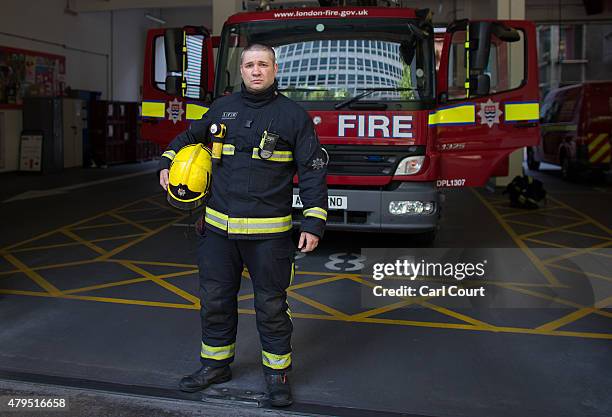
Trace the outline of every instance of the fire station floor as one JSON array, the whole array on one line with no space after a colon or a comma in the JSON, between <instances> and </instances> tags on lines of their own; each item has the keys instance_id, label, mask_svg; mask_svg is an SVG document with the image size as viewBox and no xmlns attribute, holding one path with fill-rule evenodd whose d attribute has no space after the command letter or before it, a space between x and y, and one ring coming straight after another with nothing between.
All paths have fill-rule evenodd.
<instances>
[{"instance_id":1,"label":"fire station floor","mask_svg":"<svg viewBox=\"0 0 612 417\"><path fill-rule=\"evenodd\" d=\"M250 281L246 270L239 298L240 318L233 380L200 393L184 394L175 389L179 377L198 368L199 324L195 254L197 239L190 225L194 218L168 208L154 175L155 162L111 167L105 170L72 170L45 176L0 174L0 372L0 414L7 410L7 397L65 397L70 409L57 415L181 415L488 416L612 416L612 180L563 182L557 170L545 166L535 175L544 182L550 197L545 208L529 211L511 208L499 189L447 190L441 229L433 247L416 249L409 236L329 232L315 253L298 257L296 277L288 292L294 325L294 406L272 412L261 394L264 390ZM486 297L418 296L372 297L375 281L366 265L384 256L488 261L486 280L459 282L461 288L484 287ZM398 282L438 288L441 280L422 276ZM48 415L44 410L27 415Z\"/></svg>"}]
</instances>

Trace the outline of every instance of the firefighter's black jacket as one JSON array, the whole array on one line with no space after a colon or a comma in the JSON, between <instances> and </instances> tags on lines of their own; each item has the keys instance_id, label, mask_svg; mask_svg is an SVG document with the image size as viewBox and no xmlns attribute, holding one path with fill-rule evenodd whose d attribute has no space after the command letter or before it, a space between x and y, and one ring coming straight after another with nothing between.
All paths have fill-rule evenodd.
<instances>
[{"instance_id":1,"label":"firefighter's black jacket","mask_svg":"<svg viewBox=\"0 0 612 417\"><path fill-rule=\"evenodd\" d=\"M322 150L311 119L306 111L297 104L277 91L277 82L267 90L257 95L249 93L243 83L242 91L216 99L202 119L192 123L188 130L178 135L169 145L160 162L160 169L169 168L174 154L186 145L197 142L208 143L212 140L208 129L212 123L224 123L227 127L221 162L213 165L212 188L205 215L207 229L235 238L254 239L268 238L290 233L292 205L292 180L297 170L299 182L300 198L303 205L304 218L301 223L301 230L322 237L327 216L326 153ZM272 157L264 160L259 155L258 150L264 130L278 134L279 138Z\"/></svg>"}]
</instances>

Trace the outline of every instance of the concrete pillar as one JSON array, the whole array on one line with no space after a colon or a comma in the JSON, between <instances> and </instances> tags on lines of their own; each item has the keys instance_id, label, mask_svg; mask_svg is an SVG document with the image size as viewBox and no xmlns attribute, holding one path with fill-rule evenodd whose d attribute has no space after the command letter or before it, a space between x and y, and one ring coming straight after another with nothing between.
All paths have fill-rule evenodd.
<instances>
[{"instance_id":1,"label":"concrete pillar","mask_svg":"<svg viewBox=\"0 0 612 417\"><path fill-rule=\"evenodd\" d=\"M494 0L496 3L496 18L502 20L521 20L525 19L525 0ZM520 149L509 155L509 163L508 176L504 177L495 177L495 186L505 186L517 175L522 175L523 171L523 149ZM511 44L510 49L510 59L511 65L521 67L524 63L524 51L523 45L515 45ZM522 75L514 71L511 76L522 78ZM518 80L511 80L513 85L516 85Z\"/></svg>"},{"instance_id":2,"label":"concrete pillar","mask_svg":"<svg viewBox=\"0 0 612 417\"><path fill-rule=\"evenodd\" d=\"M213 35L216 36L220 35L224 23L228 17L234 14L242 11L242 0L212 0L212 12L213 16L212 23L212 27Z\"/></svg>"}]
</instances>

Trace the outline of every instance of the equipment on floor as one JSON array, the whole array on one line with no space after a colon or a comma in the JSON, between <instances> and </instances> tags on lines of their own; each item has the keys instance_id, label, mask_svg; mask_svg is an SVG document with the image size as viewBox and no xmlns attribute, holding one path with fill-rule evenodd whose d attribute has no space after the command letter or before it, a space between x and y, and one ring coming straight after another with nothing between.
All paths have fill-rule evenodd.
<instances>
[{"instance_id":1,"label":"equipment on floor","mask_svg":"<svg viewBox=\"0 0 612 417\"><path fill-rule=\"evenodd\" d=\"M200 143L196 143L181 148L174 158L170 167L169 174L169 182L167 200L172 206L182 210L192 210L202 205L204 198L210 191L212 167L211 150Z\"/></svg>"},{"instance_id":2,"label":"equipment on floor","mask_svg":"<svg viewBox=\"0 0 612 417\"><path fill-rule=\"evenodd\" d=\"M521 208L532 209L536 209L545 204L547 193L543 186L542 182L530 176L525 175L523 176L516 176L506 188L503 193L509 195L511 206Z\"/></svg>"}]
</instances>

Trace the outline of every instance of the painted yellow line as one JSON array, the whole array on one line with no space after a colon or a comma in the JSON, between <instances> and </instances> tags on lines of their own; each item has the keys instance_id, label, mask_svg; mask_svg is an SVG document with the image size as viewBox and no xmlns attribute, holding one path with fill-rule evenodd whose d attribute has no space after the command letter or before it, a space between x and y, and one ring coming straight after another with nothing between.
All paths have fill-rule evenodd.
<instances>
[{"instance_id":1,"label":"painted yellow line","mask_svg":"<svg viewBox=\"0 0 612 417\"><path fill-rule=\"evenodd\" d=\"M117 212L118 214L129 213L142 212L158 210L161 208L157 207L148 207L138 208L123 210ZM167 211L171 211L167 208L166 209Z\"/></svg>"},{"instance_id":2,"label":"painted yellow line","mask_svg":"<svg viewBox=\"0 0 612 417\"><path fill-rule=\"evenodd\" d=\"M374 316L414 304L418 302L417 300L407 299L403 299L405 300L391 304L379 307L374 309L351 315L351 320L355 321L358 320L369 317Z\"/></svg>"},{"instance_id":3,"label":"painted yellow line","mask_svg":"<svg viewBox=\"0 0 612 417\"><path fill-rule=\"evenodd\" d=\"M526 226L538 228L543 229L549 229L549 226L545 226L527 222L515 220L504 220L508 223L516 224Z\"/></svg>"},{"instance_id":4,"label":"painted yellow line","mask_svg":"<svg viewBox=\"0 0 612 417\"><path fill-rule=\"evenodd\" d=\"M116 298L98 297L88 296L66 295L58 298L63 298L87 301L95 301L120 304L143 306L172 308L189 309L196 310L200 308L192 304L179 304L173 303L159 302L140 300L135 300Z\"/></svg>"},{"instance_id":5,"label":"painted yellow line","mask_svg":"<svg viewBox=\"0 0 612 417\"><path fill-rule=\"evenodd\" d=\"M121 266L122 265L128 268L137 273L138 273L154 282L160 286L172 292L178 296L194 304L199 303L199 298L163 280L143 269L135 265L128 262L121 262Z\"/></svg>"},{"instance_id":6,"label":"painted yellow line","mask_svg":"<svg viewBox=\"0 0 612 417\"><path fill-rule=\"evenodd\" d=\"M77 241L67 243L57 244L42 246L31 246L24 248L11 250L10 253L17 253L31 251L52 249L71 246L82 245L82 243ZM134 234L118 236L114 236L110 237L88 240L88 242L93 243L124 239L141 236L143 234Z\"/></svg>"},{"instance_id":7,"label":"painted yellow line","mask_svg":"<svg viewBox=\"0 0 612 417\"><path fill-rule=\"evenodd\" d=\"M612 245L612 242L603 242L592 246L588 248L574 249L574 251L569 253L548 258L547 258L542 261L547 264L556 262L562 259L568 259L573 257L582 255L587 254L603 256L608 257L612 257L612 256L596 252L597 249L605 248Z\"/></svg>"},{"instance_id":8,"label":"painted yellow line","mask_svg":"<svg viewBox=\"0 0 612 417\"><path fill-rule=\"evenodd\" d=\"M569 230L565 230L561 232L563 233L567 233L569 234L581 236L588 237L600 240L606 240L612 242L612 238L594 234L583 232Z\"/></svg>"},{"instance_id":9,"label":"painted yellow line","mask_svg":"<svg viewBox=\"0 0 612 417\"><path fill-rule=\"evenodd\" d=\"M578 269L564 266L556 264L550 264L550 268L551 267L572 272L573 272L584 275L588 277L601 279L607 281L612 282L612 277L602 275L594 273L588 272Z\"/></svg>"},{"instance_id":10,"label":"painted yellow line","mask_svg":"<svg viewBox=\"0 0 612 417\"><path fill-rule=\"evenodd\" d=\"M162 226L155 229L150 232L143 235L143 236L116 248L110 251L98 258L98 260L105 260L110 258L114 256L132 246L141 242L151 236L162 231L163 230L171 226L169 222L168 224ZM185 214L176 220L181 220L186 218L189 216Z\"/></svg>"},{"instance_id":11,"label":"painted yellow line","mask_svg":"<svg viewBox=\"0 0 612 417\"><path fill-rule=\"evenodd\" d=\"M309 298L295 292L288 290L287 295L301 302L309 305L319 310L327 313L331 315L340 319L348 321L350 317L346 314L330 307L322 304Z\"/></svg>"},{"instance_id":12,"label":"painted yellow line","mask_svg":"<svg viewBox=\"0 0 612 417\"><path fill-rule=\"evenodd\" d=\"M454 311L438 305L427 302L423 302L422 305L426 307L434 310L440 313L457 319L471 324L478 327L483 328L487 328L494 329L497 327L490 324L476 319L472 317Z\"/></svg>"},{"instance_id":13,"label":"painted yellow line","mask_svg":"<svg viewBox=\"0 0 612 417\"><path fill-rule=\"evenodd\" d=\"M517 236L521 239L525 239L525 238L539 235L554 232L561 231L565 232L564 228L565 229L582 225L588 224L588 221L584 220L556 227L551 227L545 230L536 231L522 234Z\"/></svg>"},{"instance_id":14,"label":"painted yellow line","mask_svg":"<svg viewBox=\"0 0 612 417\"><path fill-rule=\"evenodd\" d=\"M592 309L585 308L573 312L563 317L540 326L535 329L545 331L550 331L555 330L566 325L576 321L592 313Z\"/></svg>"},{"instance_id":15,"label":"painted yellow line","mask_svg":"<svg viewBox=\"0 0 612 417\"><path fill-rule=\"evenodd\" d=\"M120 281L112 282L85 287L72 289L63 291L64 294L71 294L85 292L100 289L109 288L132 284L141 282L150 281L150 278L140 277L142 278L137 278ZM160 275L155 276L160 279L171 278L189 275L199 272L196 270L192 270L190 271L184 271L173 273L171 273Z\"/></svg>"},{"instance_id":16,"label":"painted yellow line","mask_svg":"<svg viewBox=\"0 0 612 417\"><path fill-rule=\"evenodd\" d=\"M578 217L562 215L553 213L548 213L544 214L544 212L560 209L560 207L555 207L553 208L544 208L526 212L522 212L502 214L500 216L504 218L504 219L508 217L514 216L527 215L535 215L545 217L550 217L557 218L565 220L571 220L578 221L583 219Z\"/></svg>"},{"instance_id":17,"label":"painted yellow line","mask_svg":"<svg viewBox=\"0 0 612 417\"><path fill-rule=\"evenodd\" d=\"M109 215L117 219L126 223L142 230L145 232L151 232L151 229L138 223L127 218L116 213L109 213Z\"/></svg>"},{"instance_id":18,"label":"painted yellow line","mask_svg":"<svg viewBox=\"0 0 612 417\"><path fill-rule=\"evenodd\" d=\"M149 219L139 220L140 223L148 223L164 221L173 221L173 222L179 218L176 216L168 216L170 217L165 217L155 218Z\"/></svg>"},{"instance_id":19,"label":"painted yellow line","mask_svg":"<svg viewBox=\"0 0 612 417\"><path fill-rule=\"evenodd\" d=\"M300 289L319 285L344 279L347 277L343 276L336 275L334 276L317 280L304 282L290 286L288 289L291 290Z\"/></svg>"},{"instance_id":20,"label":"painted yellow line","mask_svg":"<svg viewBox=\"0 0 612 417\"><path fill-rule=\"evenodd\" d=\"M471 188L470 189L472 192L489 210L497 220L499 223L510 236L515 243L526 255L534 265L547 280L551 284L556 285L560 284L557 278L553 275L533 252L525 243L524 241L520 239L515 231L506 223L504 218L480 195L480 193Z\"/></svg>"},{"instance_id":21,"label":"painted yellow line","mask_svg":"<svg viewBox=\"0 0 612 417\"><path fill-rule=\"evenodd\" d=\"M35 236L31 238L19 242L0 249L0 253L20 246L33 241L52 235L52 234L60 232L60 229L73 229L73 228L93 220L97 219L106 215L110 212L107 211L73 223L63 227L59 229L55 229ZM148 199L137 200L137 201L126 204L117 208L113 209L113 211L117 211L133 205L137 204L141 201L145 201Z\"/></svg>"},{"instance_id":22,"label":"painted yellow line","mask_svg":"<svg viewBox=\"0 0 612 417\"><path fill-rule=\"evenodd\" d=\"M183 268L187 268L194 269L199 267L195 264L185 264L165 262L153 261L140 260L124 259L110 259L105 262L113 262L117 263L124 262L129 262L133 264L141 265L160 266L172 267Z\"/></svg>"},{"instance_id":23,"label":"painted yellow line","mask_svg":"<svg viewBox=\"0 0 612 417\"><path fill-rule=\"evenodd\" d=\"M85 265L98 262L96 259L87 259L89 260L75 261L67 262L58 264L46 265L30 268L31 270L35 271L39 271L52 269L56 269L65 267Z\"/></svg>"},{"instance_id":24,"label":"painted yellow line","mask_svg":"<svg viewBox=\"0 0 612 417\"><path fill-rule=\"evenodd\" d=\"M61 230L62 233L78 242L92 250L102 255L106 254L107 251L100 247L82 238L71 231L66 229Z\"/></svg>"},{"instance_id":25,"label":"painted yellow line","mask_svg":"<svg viewBox=\"0 0 612 417\"><path fill-rule=\"evenodd\" d=\"M62 294L60 290L45 279L40 275L32 270L26 265L12 255L8 254L4 254L4 258L19 270L26 275L42 288L52 295L57 295Z\"/></svg>"},{"instance_id":26,"label":"painted yellow line","mask_svg":"<svg viewBox=\"0 0 612 417\"><path fill-rule=\"evenodd\" d=\"M468 316L428 302L427 301L414 299L414 303L418 304L442 314L464 321L473 325L492 328L493 326L487 323L480 321ZM370 287L376 286L376 284L369 282L359 278L353 278L355 281ZM360 321L358 319L354 321ZM406 297L400 297L403 298L408 298Z\"/></svg>"},{"instance_id":27,"label":"painted yellow line","mask_svg":"<svg viewBox=\"0 0 612 417\"><path fill-rule=\"evenodd\" d=\"M603 230L607 235L612 236L612 229L609 228L601 223L590 216L574 208L559 200L552 198L548 198L551 200L562 206L568 210L580 215L589 221L596 226Z\"/></svg>"},{"instance_id":28,"label":"painted yellow line","mask_svg":"<svg viewBox=\"0 0 612 417\"><path fill-rule=\"evenodd\" d=\"M572 249L572 248L568 246L542 240L530 238L527 238L524 240L542 245L545 245L556 248L568 249Z\"/></svg>"},{"instance_id":29,"label":"painted yellow line","mask_svg":"<svg viewBox=\"0 0 612 417\"><path fill-rule=\"evenodd\" d=\"M125 223L123 222L117 222L113 223L105 223L90 225L75 227L73 227L69 228L73 231L87 230L94 229L110 227L121 226L125 225Z\"/></svg>"}]
</instances>

